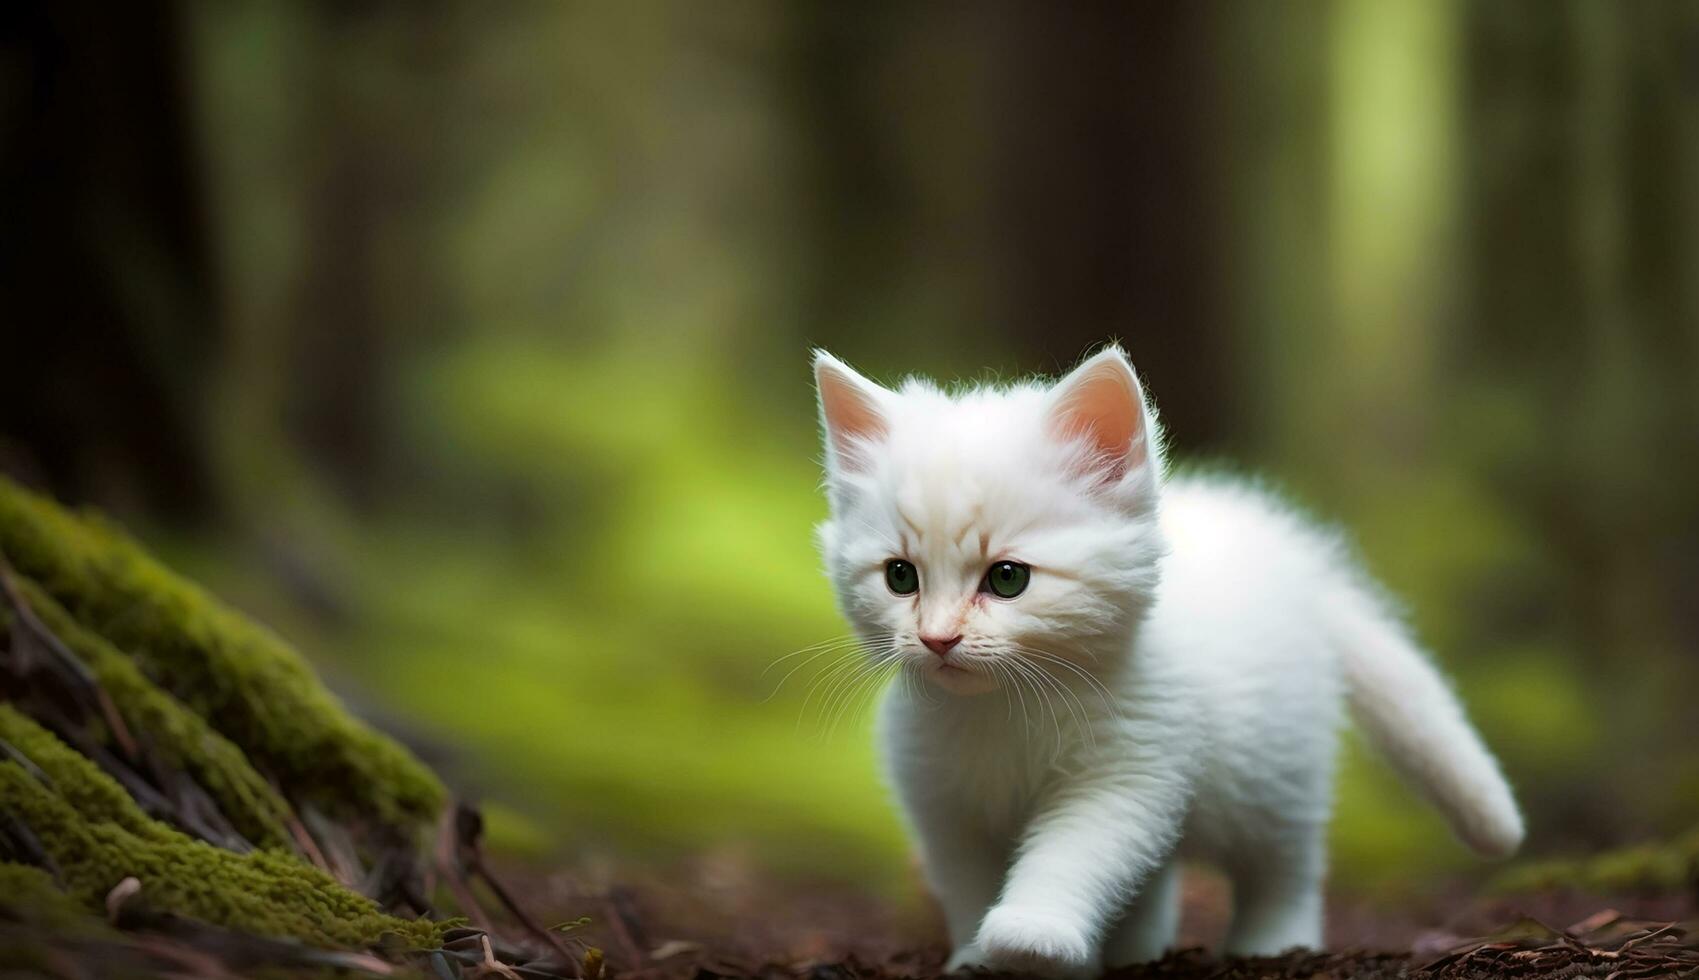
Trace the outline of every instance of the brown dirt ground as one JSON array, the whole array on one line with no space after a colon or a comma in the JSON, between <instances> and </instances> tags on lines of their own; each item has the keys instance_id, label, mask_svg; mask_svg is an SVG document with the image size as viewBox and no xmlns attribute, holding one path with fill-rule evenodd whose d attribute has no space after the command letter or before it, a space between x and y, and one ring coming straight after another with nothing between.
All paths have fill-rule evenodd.
<instances>
[{"instance_id":1,"label":"brown dirt ground","mask_svg":"<svg viewBox=\"0 0 1699 980\"><path fill-rule=\"evenodd\" d=\"M935 977L945 955L940 921L925 900L892 901L837 884L772 880L729 858L704 858L657 872L586 872L541 874L508 868L509 885L548 922L590 916L582 938L605 949L609 967L620 976L649 980L714 980L719 977L820 980ZM1223 962L1202 951L1218 941L1225 928L1229 896L1224 880L1201 870L1187 875L1182 938L1185 951L1125 976L1238 978L1459 977L1542 976L1699 976L1699 933L1654 935L1650 946L1631 942L1633 964L1608 948L1649 931L1642 925L1688 921L1699 915L1695 896L1605 896L1555 893L1507 898L1478 898L1460 883L1415 900L1388 901L1341 894L1331 897L1328 930L1329 953ZM1556 932L1525 926L1508 939L1465 956L1443 956L1523 921L1534 919ZM1611 930L1599 931L1605 909L1620 913ZM1575 930L1580 942L1560 934L1592 917L1594 925Z\"/></svg>"}]
</instances>

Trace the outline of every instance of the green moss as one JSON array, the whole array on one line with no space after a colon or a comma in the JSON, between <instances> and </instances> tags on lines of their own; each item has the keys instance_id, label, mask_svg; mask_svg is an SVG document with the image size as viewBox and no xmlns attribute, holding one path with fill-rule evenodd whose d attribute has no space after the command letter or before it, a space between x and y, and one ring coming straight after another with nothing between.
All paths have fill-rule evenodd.
<instances>
[{"instance_id":1,"label":"green moss","mask_svg":"<svg viewBox=\"0 0 1699 980\"><path fill-rule=\"evenodd\" d=\"M153 560L120 530L95 515L75 515L0 478L0 551L19 572L38 583L76 622L133 658L140 670L242 750L260 769L277 777L287 797L337 815L374 817L387 826L413 830L435 819L447 797L437 778L398 744L355 720L319 683L301 656L278 637L232 610Z\"/></svg>"},{"instance_id":2,"label":"green moss","mask_svg":"<svg viewBox=\"0 0 1699 980\"><path fill-rule=\"evenodd\" d=\"M63 608L31 580L15 576L15 583L31 610L92 671L133 734L147 740L149 751L166 764L187 771L208 791L235 828L258 846L288 850L291 841L285 826L290 810L284 798L249 764L242 751L170 695L153 684L131 660L100 637L79 625ZM9 626L10 610L0 609L0 626Z\"/></svg>"},{"instance_id":3,"label":"green moss","mask_svg":"<svg viewBox=\"0 0 1699 980\"><path fill-rule=\"evenodd\" d=\"M236 854L186 836L146 817L117 784L90 762L9 705L0 705L0 737L36 765L47 778L46 784L17 761L0 761L0 807L30 826L53 861L69 897L90 912L99 912L110 889L125 877L135 876L143 886L136 899L145 906L260 935L287 937L325 946L370 947L390 933L419 948L440 944L439 926L424 920L410 921L386 915L371 901L347 889L322 872L287 854L265 851ZM40 883L24 875L32 889Z\"/></svg>"},{"instance_id":4,"label":"green moss","mask_svg":"<svg viewBox=\"0 0 1699 980\"><path fill-rule=\"evenodd\" d=\"M1668 843L1638 845L1587 857L1532 862L1511 868L1492 882L1493 890L1513 893L1561 889L1573 889L1601 894L1669 893L1692 887L1699 879L1699 830Z\"/></svg>"},{"instance_id":5,"label":"green moss","mask_svg":"<svg viewBox=\"0 0 1699 980\"><path fill-rule=\"evenodd\" d=\"M0 741L29 759L45 777L51 791L79 817L72 822L84 821L113 824L142 839L160 841L170 840L171 830L147 816L121 786L103 773L90 761L9 704L0 703ZM90 772L100 775L99 779L86 778ZM31 822L38 835L43 830Z\"/></svg>"},{"instance_id":6,"label":"green moss","mask_svg":"<svg viewBox=\"0 0 1699 980\"><path fill-rule=\"evenodd\" d=\"M72 911L91 927L105 928L100 914L109 891L127 876L142 882L135 905L245 932L337 947L370 947L389 935L420 948L439 944L440 926L397 918L294 855L288 830L291 798L402 836L419 834L440 813L446 794L434 776L394 742L358 723L322 688L302 658L280 640L157 565L127 538L95 517L77 517L0 479L0 544L23 602L93 675L130 733L162 764L185 770L209 793L234 826L262 849L241 855L198 840L148 816L116 780L0 697L0 811L30 827L54 865L57 881L37 869L0 864L0 918L69 930ZM117 734L96 721L88 734L116 748ZM0 627L15 627L11 609L0 608Z\"/></svg>"}]
</instances>

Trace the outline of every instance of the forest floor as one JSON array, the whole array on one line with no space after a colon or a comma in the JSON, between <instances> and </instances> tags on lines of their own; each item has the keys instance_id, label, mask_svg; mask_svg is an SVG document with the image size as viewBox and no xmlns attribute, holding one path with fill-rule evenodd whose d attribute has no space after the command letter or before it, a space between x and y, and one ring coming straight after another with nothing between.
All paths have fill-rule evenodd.
<instances>
[{"instance_id":1,"label":"forest floor","mask_svg":"<svg viewBox=\"0 0 1699 980\"><path fill-rule=\"evenodd\" d=\"M549 870L533 863L497 862L492 870L532 925L474 915L472 927L450 929L441 952L335 952L239 934L167 916L121 923L124 933L90 932L87 924L0 921L0 977L104 978L405 976L457 980L742 980L935 980L946 955L939 921L923 904L838 885L776 879L737 859L719 858L676 865L663 874L612 865ZM1627 980L1699 978L1699 895L1628 897L1549 893L1497 899L1477 898L1463 884L1421 900L1395 902L1335 894L1330 904L1329 951L1252 959L1221 959L1204 951L1220 939L1227 916L1227 888L1216 876L1193 874L1186 884L1182 948L1158 962L1116 971L1108 980L1387 980L1490 980L1540 977ZM555 924L566 936L550 934L540 924Z\"/></svg>"},{"instance_id":2,"label":"forest floor","mask_svg":"<svg viewBox=\"0 0 1699 980\"><path fill-rule=\"evenodd\" d=\"M1186 878L1181 949L1161 962L1118 972L1125 978L1352 978L1411 977L1462 978L1599 976L1614 979L1699 976L1699 895L1603 896L1551 892L1507 898L1477 898L1462 884L1420 900L1397 902L1335 894L1330 904L1327 953L1298 953L1266 959L1222 960L1204 951L1218 943L1227 923L1228 891L1220 877L1196 871ZM622 977L669 980L757 977L767 980L922 980L939 976L945 953L941 923L924 904L895 902L842 886L775 882L730 859L697 861L664 874L634 877L624 868L618 885L588 882L583 876L510 868L502 875L544 917L589 916L583 938L603 948L611 971Z\"/></svg>"}]
</instances>

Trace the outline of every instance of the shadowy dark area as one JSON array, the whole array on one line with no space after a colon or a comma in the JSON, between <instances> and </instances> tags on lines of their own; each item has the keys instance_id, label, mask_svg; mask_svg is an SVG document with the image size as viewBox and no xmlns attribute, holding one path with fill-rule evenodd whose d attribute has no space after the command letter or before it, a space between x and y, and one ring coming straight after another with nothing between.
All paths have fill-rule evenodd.
<instances>
[{"instance_id":1,"label":"shadowy dark area","mask_svg":"<svg viewBox=\"0 0 1699 980\"><path fill-rule=\"evenodd\" d=\"M24 1L0 11L0 177L11 190L0 208L0 293L7 303L6 374L0 392L7 458L73 498L114 501L176 521L205 520L216 501L212 463L204 435L218 335L218 277L186 69L184 21L176 4L148 2L118 6Z\"/></svg>"}]
</instances>

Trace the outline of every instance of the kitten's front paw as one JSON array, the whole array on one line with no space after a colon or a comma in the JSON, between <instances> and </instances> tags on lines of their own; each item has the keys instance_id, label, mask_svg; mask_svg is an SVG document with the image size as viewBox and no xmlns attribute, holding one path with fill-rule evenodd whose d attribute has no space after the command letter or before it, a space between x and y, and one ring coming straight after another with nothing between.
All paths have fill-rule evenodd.
<instances>
[{"instance_id":1,"label":"kitten's front paw","mask_svg":"<svg viewBox=\"0 0 1699 980\"><path fill-rule=\"evenodd\" d=\"M999 970L1059 978L1075 978L1089 976L1094 972L1093 951L1087 936L1077 923L1043 910L996 906L985 915L974 944L983 955L983 965Z\"/></svg>"}]
</instances>

